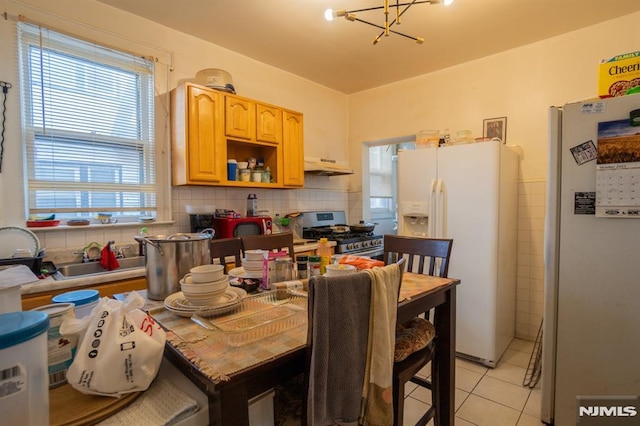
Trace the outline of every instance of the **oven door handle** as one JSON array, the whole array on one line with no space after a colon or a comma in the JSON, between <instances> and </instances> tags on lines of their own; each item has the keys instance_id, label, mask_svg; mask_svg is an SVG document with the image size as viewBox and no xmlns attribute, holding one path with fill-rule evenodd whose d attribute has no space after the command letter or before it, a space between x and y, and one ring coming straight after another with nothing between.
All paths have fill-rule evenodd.
<instances>
[{"instance_id":1,"label":"oven door handle","mask_svg":"<svg viewBox=\"0 0 640 426\"><path fill-rule=\"evenodd\" d=\"M384 250L382 246L377 246L377 247L359 251L356 252L342 253L339 254L343 255L368 256L368 257L381 256L384 254Z\"/></svg>"}]
</instances>

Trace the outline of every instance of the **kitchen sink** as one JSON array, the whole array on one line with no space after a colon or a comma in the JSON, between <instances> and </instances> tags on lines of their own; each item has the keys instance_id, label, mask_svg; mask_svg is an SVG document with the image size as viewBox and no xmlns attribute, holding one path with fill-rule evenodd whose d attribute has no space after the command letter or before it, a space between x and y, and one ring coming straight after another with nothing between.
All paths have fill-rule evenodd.
<instances>
[{"instance_id":1,"label":"kitchen sink","mask_svg":"<svg viewBox=\"0 0 640 426\"><path fill-rule=\"evenodd\" d=\"M145 265L145 256L137 256L135 257L123 258L117 259L120 267L114 270L109 271L102 267L99 261L84 263L76 263L59 265L57 273L53 275L54 279L66 279L77 278L82 276L120 272L129 269L144 267Z\"/></svg>"}]
</instances>

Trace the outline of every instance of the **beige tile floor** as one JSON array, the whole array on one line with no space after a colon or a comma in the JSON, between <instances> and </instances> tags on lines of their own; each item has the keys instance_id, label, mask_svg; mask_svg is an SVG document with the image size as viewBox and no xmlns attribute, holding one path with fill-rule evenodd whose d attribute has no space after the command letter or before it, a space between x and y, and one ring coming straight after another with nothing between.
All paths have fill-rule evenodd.
<instances>
[{"instance_id":1,"label":"beige tile floor","mask_svg":"<svg viewBox=\"0 0 640 426\"><path fill-rule=\"evenodd\" d=\"M534 342L518 339L514 339L494 369L459 358L456 358L455 426L462 426L538 426L542 424L539 413L541 396L540 383L533 389L522 386L533 348ZM431 403L431 392L412 383L408 383L405 387L405 402L404 425L414 425ZM423 372L430 374L427 367ZM434 425L432 420L428 425Z\"/></svg>"}]
</instances>

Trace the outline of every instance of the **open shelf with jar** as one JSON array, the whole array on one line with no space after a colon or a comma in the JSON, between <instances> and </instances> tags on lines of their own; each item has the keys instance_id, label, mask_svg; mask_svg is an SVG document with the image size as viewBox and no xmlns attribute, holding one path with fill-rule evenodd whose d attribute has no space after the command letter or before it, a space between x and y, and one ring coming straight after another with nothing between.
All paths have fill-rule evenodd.
<instances>
[{"instance_id":1,"label":"open shelf with jar","mask_svg":"<svg viewBox=\"0 0 640 426\"><path fill-rule=\"evenodd\" d=\"M279 169L278 160L280 153L281 147L270 144L257 142L238 141L227 138L227 159L236 159L238 163L247 162L251 158L258 159L263 162L262 167L258 168L250 169L250 173L247 181L241 180L240 173L238 169L238 179L235 181L227 181L228 186L253 187L283 187L278 178L278 173ZM269 182L264 182L264 170L268 170L270 175ZM260 170L260 183L254 179L254 172Z\"/></svg>"}]
</instances>

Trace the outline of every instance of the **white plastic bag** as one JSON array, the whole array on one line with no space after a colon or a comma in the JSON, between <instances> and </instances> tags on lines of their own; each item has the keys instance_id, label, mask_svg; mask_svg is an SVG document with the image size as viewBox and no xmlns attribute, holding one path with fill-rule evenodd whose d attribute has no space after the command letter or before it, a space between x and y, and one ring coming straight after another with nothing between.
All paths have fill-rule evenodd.
<instances>
[{"instance_id":1,"label":"white plastic bag","mask_svg":"<svg viewBox=\"0 0 640 426\"><path fill-rule=\"evenodd\" d=\"M61 334L78 334L80 338L74 360L67 371L67 380L70 385L82 393L117 397L124 394L146 390L156 376L161 363L167 334L149 315L139 309L144 304L144 300L137 292L131 292L124 302L105 297L101 298L89 316L79 319L70 319L63 322L60 328Z\"/></svg>"}]
</instances>

